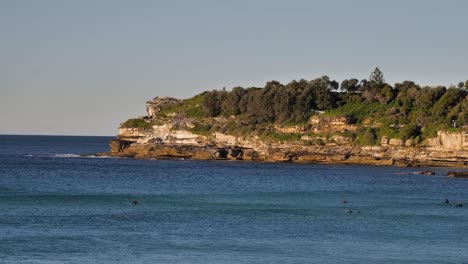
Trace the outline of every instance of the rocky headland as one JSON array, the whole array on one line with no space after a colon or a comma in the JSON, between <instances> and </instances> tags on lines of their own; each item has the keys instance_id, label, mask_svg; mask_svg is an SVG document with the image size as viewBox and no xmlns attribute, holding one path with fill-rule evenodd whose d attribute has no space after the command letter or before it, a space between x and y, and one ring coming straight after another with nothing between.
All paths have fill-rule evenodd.
<instances>
[{"instance_id":1,"label":"rocky headland","mask_svg":"<svg viewBox=\"0 0 468 264\"><path fill-rule=\"evenodd\" d=\"M289 125L273 123L260 126L253 126L244 118L237 116L200 117L186 114L200 106L197 99L189 101L166 97L157 97L147 103L147 115L122 123L116 138L110 144L110 152L105 154L118 157L128 157L142 159L185 159L208 160L237 160L267 162L328 163L410 166L438 166L463 167L468 164L468 132L464 128L454 132L440 131L433 137L418 141L413 138L405 139L381 136L371 145L357 144L355 135L366 129L377 128L379 124L370 119L356 124L352 118L345 116L330 116L318 111L313 114L305 123Z\"/></svg>"}]
</instances>

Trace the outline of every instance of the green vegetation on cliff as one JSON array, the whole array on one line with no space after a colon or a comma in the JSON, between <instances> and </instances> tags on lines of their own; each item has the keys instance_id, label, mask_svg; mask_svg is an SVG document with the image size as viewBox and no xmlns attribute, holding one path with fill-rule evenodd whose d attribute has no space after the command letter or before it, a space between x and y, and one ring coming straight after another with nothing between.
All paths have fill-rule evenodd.
<instances>
[{"instance_id":1,"label":"green vegetation on cliff","mask_svg":"<svg viewBox=\"0 0 468 264\"><path fill-rule=\"evenodd\" d=\"M208 94L206 91L205 93L199 94L191 98L181 101L180 103L161 110L160 115L164 116L168 114L176 112L180 112L184 114L186 117L200 118L208 115L207 114L206 111L201 107L200 106L205 100L206 94Z\"/></svg>"},{"instance_id":2,"label":"green vegetation on cliff","mask_svg":"<svg viewBox=\"0 0 468 264\"><path fill-rule=\"evenodd\" d=\"M122 126L120 127L129 128L136 128L145 130L151 128L153 124L142 119L138 118L131 118L133 119L129 119L120 125Z\"/></svg>"},{"instance_id":3,"label":"green vegetation on cliff","mask_svg":"<svg viewBox=\"0 0 468 264\"><path fill-rule=\"evenodd\" d=\"M310 81L302 79L285 84L270 80L263 88L253 87L249 88L235 87L231 91L219 90L207 91L161 110L157 115L162 119L172 116L180 116L197 120L195 127L190 128L192 132L205 135L217 131L228 134L241 135L254 133L260 137L280 141L301 140L301 134L297 131L287 131L279 132L273 127L277 125L288 126L300 125L306 130L311 128L310 117L318 114L322 117L345 117L348 123L359 127L353 131L342 131L341 135L351 139L357 145L378 145L381 138L413 139L416 144L426 138L435 136L438 130L456 131L468 124L468 95L467 88L468 82L447 88L442 86L432 87L422 87L411 81L405 81L392 86L386 83L382 72L377 68L371 74L369 80L364 79L360 81L354 78L343 80L341 84L325 76ZM121 126L128 127L148 127L148 122L141 120L130 119Z\"/></svg>"}]
</instances>

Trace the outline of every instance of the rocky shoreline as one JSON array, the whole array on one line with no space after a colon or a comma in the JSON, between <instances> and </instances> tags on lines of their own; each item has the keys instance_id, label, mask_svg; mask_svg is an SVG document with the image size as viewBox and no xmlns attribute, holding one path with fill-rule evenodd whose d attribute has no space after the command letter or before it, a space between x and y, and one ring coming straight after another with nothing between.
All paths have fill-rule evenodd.
<instances>
[{"instance_id":1,"label":"rocky shoreline","mask_svg":"<svg viewBox=\"0 0 468 264\"><path fill-rule=\"evenodd\" d=\"M181 101L173 98L157 97L147 103L147 115L122 123L117 136L110 144L110 152L101 154L117 157L126 157L142 159L183 159L206 160L238 160L262 162L323 163L336 164L352 164L420 167L455 167L462 168L468 166L468 127L456 132L439 131L436 136L422 140L381 137L366 145L355 141L354 137L348 135L353 131L355 136L378 125L366 120L359 125L353 123L345 116L327 116L320 113L311 116L307 124L288 125L271 123L257 128L251 126L249 130L242 130L249 125L235 116L225 117L189 117L176 110L161 112L172 107ZM276 136L265 137L264 134Z\"/></svg>"},{"instance_id":2,"label":"rocky shoreline","mask_svg":"<svg viewBox=\"0 0 468 264\"><path fill-rule=\"evenodd\" d=\"M238 160L262 162L320 163L339 164L385 165L390 166L421 167L466 167L468 160L464 151L451 151L435 150L429 147L379 146L365 147L336 145L332 146L307 146L279 144L267 144L263 146L255 147L250 144L241 145L237 143L232 145L210 144L186 144L138 142L117 138L110 143L111 151L104 155L142 159L182 159L205 160Z\"/></svg>"}]
</instances>

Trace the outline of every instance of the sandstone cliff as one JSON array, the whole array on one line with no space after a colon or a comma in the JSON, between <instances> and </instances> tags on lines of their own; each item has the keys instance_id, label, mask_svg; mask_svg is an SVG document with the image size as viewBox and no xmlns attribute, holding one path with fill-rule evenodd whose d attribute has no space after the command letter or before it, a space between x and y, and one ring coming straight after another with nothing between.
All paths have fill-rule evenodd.
<instances>
[{"instance_id":1,"label":"sandstone cliff","mask_svg":"<svg viewBox=\"0 0 468 264\"><path fill-rule=\"evenodd\" d=\"M237 133L243 126L243 121L238 121L235 117L221 118L190 118L173 113L158 115L161 110L161 104L173 104L176 100L163 98L161 103L152 101L148 103L147 108L148 115L142 119L153 126L142 128L136 127L132 128L120 127L118 137L111 142L111 150L110 155L124 157L165 159L174 158L209 160L214 159L279 162L287 162L310 163L314 162L412 166L465 166L468 162L468 131L454 133L444 132L439 132L436 137L417 143L412 139L408 140L382 137L377 145L369 146L354 144L353 139L346 136L346 131L355 131L358 127L344 117L337 117L333 118L316 115L311 118L307 124L289 126L276 124L261 129L277 136L268 138L260 136L259 129L245 133ZM235 125L229 130L200 129L205 126L218 127L231 123Z\"/></svg>"}]
</instances>

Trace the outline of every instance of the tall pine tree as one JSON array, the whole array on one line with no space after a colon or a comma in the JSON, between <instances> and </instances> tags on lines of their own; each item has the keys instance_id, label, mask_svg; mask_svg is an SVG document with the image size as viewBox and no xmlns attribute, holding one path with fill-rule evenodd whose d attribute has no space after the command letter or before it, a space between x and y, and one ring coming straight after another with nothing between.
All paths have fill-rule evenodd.
<instances>
[{"instance_id":1,"label":"tall pine tree","mask_svg":"<svg viewBox=\"0 0 468 264\"><path fill-rule=\"evenodd\" d=\"M385 80L382 72L377 66L373 71L370 76L369 81L374 83L381 84L385 83Z\"/></svg>"}]
</instances>

